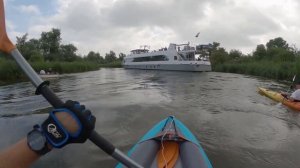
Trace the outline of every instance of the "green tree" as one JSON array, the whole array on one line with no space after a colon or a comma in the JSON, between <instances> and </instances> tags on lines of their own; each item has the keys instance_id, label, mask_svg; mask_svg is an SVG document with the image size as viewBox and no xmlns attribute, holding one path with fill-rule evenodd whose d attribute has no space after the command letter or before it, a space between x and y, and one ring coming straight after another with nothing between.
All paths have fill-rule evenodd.
<instances>
[{"instance_id":1,"label":"green tree","mask_svg":"<svg viewBox=\"0 0 300 168\"><path fill-rule=\"evenodd\" d=\"M59 52L59 56L60 54L59 60L61 60L69 62L75 61L77 56L76 54L77 48L72 44L68 44L66 45L60 45Z\"/></svg>"},{"instance_id":2,"label":"green tree","mask_svg":"<svg viewBox=\"0 0 300 168\"><path fill-rule=\"evenodd\" d=\"M44 60L44 58L40 52L36 50L34 50L31 52L31 56L29 60L32 62L43 62Z\"/></svg>"},{"instance_id":3,"label":"green tree","mask_svg":"<svg viewBox=\"0 0 300 168\"><path fill-rule=\"evenodd\" d=\"M106 53L105 58L105 62L109 63L114 62L118 59L117 58L116 55L114 51L110 51L110 53Z\"/></svg>"},{"instance_id":4,"label":"green tree","mask_svg":"<svg viewBox=\"0 0 300 168\"><path fill-rule=\"evenodd\" d=\"M119 59L120 61L124 61L122 60L127 56L123 53L120 53L119 56L118 60Z\"/></svg>"},{"instance_id":5,"label":"green tree","mask_svg":"<svg viewBox=\"0 0 300 168\"><path fill-rule=\"evenodd\" d=\"M233 50L230 51L228 56L230 60L238 59L239 58L243 56L242 52L238 50L233 49Z\"/></svg>"},{"instance_id":6,"label":"green tree","mask_svg":"<svg viewBox=\"0 0 300 168\"><path fill-rule=\"evenodd\" d=\"M8 54L4 53L5 52L0 51L0 59L8 58Z\"/></svg>"},{"instance_id":7,"label":"green tree","mask_svg":"<svg viewBox=\"0 0 300 168\"><path fill-rule=\"evenodd\" d=\"M17 42L16 40L16 46L20 48L17 49L21 50L21 49L25 44L25 43L27 40L28 33L25 33L24 35L20 37L16 37Z\"/></svg>"},{"instance_id":8,"label":"green tree","mask_svg":"<svg viewBox=\"0 0 300 168\"><path fill-rule=\"evenodd\" d=\"M219 48L220 44L221 43L216 42L213 42L212 47L208 49L208 53L210 57L211 56L213 51L215 51Z\"/></svg>"},{"instance_id":9,"label":"green tree","mask_svg":"<svg viewBox=\"0 0 300 168\"><path fill-rule=\"evenodd\" d=\"M40 44L39 40L35 39L30 39L27 43L26 41L26 45L28 45L28 48L31 50L36 50L40 51Z\"/></svg>"},{"instance_id":10,"label":"green tree","mask_svg":"<svg viewBox=\"0 0 300 168\"><path fill-rule=\"evenodd\" d=\"M297 48L295 44L291 44L293 45L290 45L290 51L292 51L296 57L299 56L300 56L299 53L300 55L300 50Z\"/></svg>"},{"instance_id":11,"label":"green tree","mask_svg":"<svg viewBox=\"0 0 300 168\"><path fill-rule=\"evenodd\" d=\"M99 52L95 53L94 51L90 51L86 57L85 58L87 61L96 62L100 64L103 64L105 62L103 57L99 55L101 54L97 53Z\"/></svg>"},{"instance_id":12,"label":"green tree","mask_svg":"<svg viewBox=\"0 0 300 168\"><path fill-rule=\"evenodd\" d=\"M16 46L18 49L22 54L27 61L30 57L30 54L28 52L28 46L27 48L26 43L28 35L27 33L25 34L24 35L20 37L16 37L17 41L16 42Z\"/></svg>"},{"instance_id":13,"label":"green tree","mask_svg":"<svg viewBox=\"0 0 300 168\"><path fill-rule=\"evenodd\" d=\"M90 51L86 57L87 60L90 61L95 61L96 59L96 53L94 51Z\"/></svg>"},{"instance_id":14,"label":"green tree","mask_svg":"<svg viewBox=\"0 0 300 168\"><path fill-rule=\"evenodd\" d=\"M257 45L256 49L253 54L254 59L259 60L260 60L266 57L267 55L267 51L264 45L262 44L258 45Z\"/></svg>"},{"instance_id":15,"label":"green tree","mask_svg":"<svg viewBox=\"0 0 300 168\"><path fill-rule=\"evenodd\" d=\"M212 51L210 58L211 63L213 67L218 64L221 64L226 63L224 62L228 60L228 54L226 50L224 48L220 47L218 48L217 49Z\"/></svg>"},{"instance_id":16,"label":"green tree","mask_svg":"<svg viewBox=\"0 0 300 168\"><path fill-rule=\"evenodd\" d=\"M60 60L56 57L58 57L59 50L61 39L60 35L61 35L60 29L58 29L52 28L52 30L48 32L42 32L40 40L40 46L42 51L45 58L45 60L50 60L48 61L56 60Z\"/></svg>"},{"instance_id":17,"label":"green tree","mask_svg":"<svg viewBox=\"0 0 300 168\"><path fill-rule=\"evenodd\" d=\"M30 60L30 59L34 54L35 56L37 55L41 56L42 55L39 48L40 48L40 45L39 40L34 39L30 39L28 42L27 39L28 34L27 33L21 37L16 37L17 39L16 46L20 51L24 57L25 59Z\"/></svg>"},{"instance_id":18,"label":"green tree","mask_svg":"<svg viewBox=\"0 0 300 168\"><path fill-rule=\"evenodd\" d=\"M272 56L270 60L277 62L288 62L293 61L295 60L295 56L293 52L283 48L272 48L268 50L268 54L271 56Z\"/></svg>"},{"instance_id":19,"label":"green tree","mask_svg":"<svg viewBox=\"0 0 300 168\"><path fill-rule=\"evenodd\" d=\"M289 49L289 45L287 43L283 38L279 37L278 37L274 39L271 39L268 43L267 41L266 47L267 45L267 50L271 49L272 48L283 48L288 50Z\"/></svg>"},{"instance_id":20,"label":"green tree","mask_svg":"<svg viewBox=\"0 0 300 168\"><path fill-rule=\"evenodd\" d=\"M96 60L98 63L103 64L105 63L105 59L97 52L95 56L96 56Z\"/></svg>"},{"instance_id":21,"label":"green tree","mask_svg":"<svg viewBox=\"0 0 300 168\"><path fill-rule=\"evenodd\" d=\"M284 38L278 37L274 39L272 39L266 44L267 48L267 54L268 59L278 62L282 62L293 61L295 60L295 53L293 50L293 48L289 47L289 44L283 39Z\"/></svg>"},{"instance_id":22,"label":"green tree","mask_svg":"<svg viewBox=\"0 0 300 168\"><path fill-rule=\"evenodd\" d=\"M220 43L216 42L213 42L212 47L213 45L212 50L216 50L220 47Z\"/></svg>"}]
</instances>

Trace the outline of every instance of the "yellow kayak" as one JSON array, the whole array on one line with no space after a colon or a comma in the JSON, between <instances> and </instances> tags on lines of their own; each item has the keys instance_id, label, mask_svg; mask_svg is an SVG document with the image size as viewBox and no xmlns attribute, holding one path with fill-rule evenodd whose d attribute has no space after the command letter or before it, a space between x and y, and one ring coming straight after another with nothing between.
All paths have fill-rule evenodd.
<instances>
[{"instance_id":1,"label":"yellow kayak","mask_svg":"<svg viewBox=\"0 0 300 168\"><path fill-rule=\"evenodd\" d=\"M268 89L260 87L258 87L259 91L259 93L268 97L278 102L282 102L285 98L282 94L278 93L279 92L272 91Z\"/></svg>"},{"instance_id":2,"label":"yellow kayak","mask_svg":"<svg viewBox=\"0 0 300 168\"><path fill-rule=\"evenodd\" d=\"M285 105L293 109L300 111L300 102L296 101L295 101L288 99L281 94L282 93L277 92L267 89L260 87L258 89L260 94L264 95L278 102L280 102Z\"/></svg>"}]
</instances>

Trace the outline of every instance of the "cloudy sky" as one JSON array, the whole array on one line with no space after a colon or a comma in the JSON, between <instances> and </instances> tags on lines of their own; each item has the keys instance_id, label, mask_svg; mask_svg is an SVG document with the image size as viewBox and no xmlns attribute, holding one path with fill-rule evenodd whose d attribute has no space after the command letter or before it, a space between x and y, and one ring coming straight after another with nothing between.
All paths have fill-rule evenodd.
<instances>
[{"instance_id":1,"label":"cloudy sky","mask_svg":"<svg viewBox=\"0 0 300 168\"><path fill-rule=\"evenodd\" d=\"M264 44L271 39L278 37L282 37L290 44L296 45L300 49L300 8L299 1L295 0L4 0L6 10L7 26L7 30L10 37L14 42L16 36L22 36L27 32L30 38L39 38L41 32L51 30L51 28L57 28L61 29L63 44L71 43L77 46L79 54L85 55L91 50L99 52L103 55L111 50L118 52L128 53L132 49L138 48L142 45L150 45L152 49L168 46L169 42L178 43L184 43L188 42L206 44L204 43L218 42L229 51L231 49L236 49L240 50L244 53L251 53L258 44ZM200 31L200 38L193 37Z\"/></svg>"}]
</instances>

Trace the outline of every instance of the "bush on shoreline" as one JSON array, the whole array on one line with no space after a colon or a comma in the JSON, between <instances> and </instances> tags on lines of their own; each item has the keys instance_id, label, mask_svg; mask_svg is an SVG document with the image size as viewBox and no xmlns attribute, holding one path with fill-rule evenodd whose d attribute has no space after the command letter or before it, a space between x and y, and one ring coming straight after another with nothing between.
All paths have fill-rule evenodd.
<instances>
[{"instance_id":1,"label":"bush on shoreline","mask_svg":"<svg viewBox=\"0 0 300 168\"><path fill-rule=\"evenodd\" d=\"M50 31L41 33L41 37L37 39L28 39L28 35L27 33L21 37L17 37L16 46L25 58L31 65L36 72L40 72L42 70L55 72L60 74L65 73L73 73L97 70L101 67L121 67L121 63L125 55L126 54L120 53L118 58L114 51L109 51L111 52L105 54L105 57L101 56L99 52L90 51L87 55L80 55L76 54L77 48L74 44L61 44L61 34L60 29L53 28ZM17 82L21 81L28 80L20 68L17 64L11 57L4 53L0 51L0 85Z\"/></svg>"},{"instance_id":2,"label":"bush on shoreline","mask_svg":"<svg viewBox=\"0 0 300 168\"><path fill-rule=\"evenodd\" d=\"M38 62L30 63L35 71L38 72L41 70L45 70L52 69L52 71L60 74L67 73L73 73L89 71L96 70L100 68L99 64L91 62L79 61L81 62Z\"/></svg>"},{"instance_id":3,"label":"bush on shoreline","mask_svg":"<svg viewBox=\"0 0 300 168\"><path fill-rule=\"evenodd\" d=\"M37 73L42 69L47 71L47 70L51 68L53 72L60 73L58 74L70 73L74 73L90 71L97 70L102 67L101 66L101 65L97 63L86 61L77 61L73 62L29 62L33 68ZM28 80L24 73L23 73L21 69L14 60L12 60L0 58L0 85Z\"/></svg>"},{"instance_id":4,"label":"bush on shoreline","mask_svg":"<svg viewBox=\"0 0 300 168\"><path fill-rule=\"evenodd\" d=\"M287 80L292 78L295 74L299 74L300 71L297 71L297 67L296 69L297 64L300 65L300 62L297 63L293 62L286 62L278 63L270 61L260 61L258 62L252 62L232 63L227 63L219 64L215 66L214 71L219 72L223 72L234 73L251 75L264 77L279 80Z\"/></svg>"},{"instance_id":5,"label":"bush on shoreline","mask_svg":"<svg viewBox=\"0 0 300 168\"><path fill-rule=\"evenodd\" d=\"M213 43L215 44L211 51L211 60L213 71L235 73L251 75L255 76L259 76L282 81L290 81L295 74L300 76L300 51L294 46L290 46L285 40L280 37L272 39L264 45L265 44L261 44L257 45L256 50L252 54L248 54L247 56L232 49L229 54L224 48L219 46L219 43Z\"/></svg>"},{"instance_id":6,"label":"bush on shoreline","mask_svg":"<svg viewBox=\"0 0 300 168\"><path fill-rule=\"evenodd\" d=\"M290 81L295 74L300 75L300 52L295 45L289 45L282 37L277 37L264 44L259 44L251 54L245 55L240 51L234 49L228 52L218 42L214 42L210 45L211 47L206 51L209 55L213 71L244 74L269 78L277 80L283 80ZM53 28L51 31L42 33L40 39L27 39L27 33L21 37L17 37L17 41L16 45L23 55L30 63L36 72L40 72L40 70L51 70L58 73L75 73L96 70L102 67L118 68L123 66L121 64L126 54L121 53L117 56L114 51L107 52L104 57L98 52L91 51L83 57L76 54L77 48L72 44L61 44L60 30ZM0 85L7 83L22 81L27 79L18 66L11 58L0 52Z\"/></svg>"}]
</instances>

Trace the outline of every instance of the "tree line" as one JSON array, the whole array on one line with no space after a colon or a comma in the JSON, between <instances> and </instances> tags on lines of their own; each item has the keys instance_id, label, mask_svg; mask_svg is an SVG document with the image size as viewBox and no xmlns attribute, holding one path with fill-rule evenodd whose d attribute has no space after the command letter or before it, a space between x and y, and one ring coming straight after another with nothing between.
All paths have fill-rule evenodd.
<instances>
[{"instance_id":1,"label":"tree line","mask_svg":"<svg viewBox=\"0 0 300 168\"><path fill-rule=\"evenodd\" d=\"M25 58L31 65L36 72L40 72L42 70L48 70L59 74L66 73L71 73L82 72L86 71L97 70L101 67L121 67L121 63L126 54L120 53L117 58L116 52L112 51L104 55L106 56L101 56L99 52L91 51L86 55L81 56L76 53L77 49L76 45L70 44L62 44L61 33L59 29L52 28L52 30L47 32L42 32L40 38L36 39L28 39L28 35L27 33L20 37L17 37L16 42L16 46ZM27 80L26 76L22 72L22 71L16 63L11 57L4 53L0 52L0 85L21 81Z\"/></svg>"},{"instance_id":2,"label":"tree line","mask_svg":"<svg viewBox=\"0 0 300 168\"><path fill-rule=\"evenodd\" d=\"M210 58L212 65L214 71L246 74L266 77L281 80L290 80L296 74L300 74L300 52L298 48L294 45L289 44L281 37L276 37L278 38L271 39L265 44L261 44L257 45L255 50L251 53L247 55L243 54L241 51L233 49L228 52L224 48L220 46L220 43L214 42L211 50L210 48Z\"/></svg>"},{"instance_id":3,"label":"tree line","mask_svg":"<svg viewBox=\"0 0 300 168\"><path fill-rule=\"evenodd\" d=\"M230 50L229 52L217 42L213 42L208 50L213 71L246 74L260 76L282 80L289 80L294 74L300 74L300 52L295 45L290 45L281 37L276 37L278 38L271 39L265 44L259 44L252 53L245 55L240 50L234 49ZM52 28L52 30L48 32L42 32L39 39L28 39L28 35L27 33L20 37L17 37L16 45L25 58L30 62L37 71L43 68L54 68L57 72L64 73L68 73L77 72L78 66L80 65L82 71L91 70L95 70L101 66L116 67L120 67L125 54L121 53L117 56L115 52L111 51L103 56L98 52L90 51L87 55L81 56L76 53L77 47L72 44L61 44L61 34L60 29ZM4 67L12 67L13 63L7 61L9 57L2 57L3 53L0 52L0 72L1 76L0 81L5 78L9 79L13 76L18 76L19 72L16 67L13 71ZM69 64L73 62L77 64ZM68 64L70 68L66 68Z\"/></svg>"},{"instance_id":4,"label":"tree line","mask_svg":"<svg viewBox=\"0 0 300 168\"><path fill-rule=\"evenodd\" d=\"M61 44L62 37L61 39L61 33L60 29L52 28L52 30L47 32L42 32L39 39L28 39L28 35L27 33L20 37L15 37L17 38L16 42L16 46L25 58L31 62L44 62L42 61L50 62L61 61L65 62L84 61L89 61L101 64L106 64L116 62L121 62L126 55L121 52L117 58L115 51L111 51L105 54L105 56L101 56L99 52L90 51L87 55L81 56L76 53L77 49L78 50L76 46L72 44Z\"/></svg>"},{"instance_id":5,"label":"tree line","mask_svg":"<svg viewBox=\"0 0 300 168\"><path fill-rule=\"evenodd\" d=\"M215 65L222 64L227 62L254 61L261 61L266 60L264 61L282 62L286 62L295 61L296 57L300 57L300 51L296 48L295 44L290 46L282 37L278 37L268 41L265 45L263 44L259 44L253 52L247 55L243 54L241 51L234 49L230 50L230 52L227 52L226 49L220 46L220 43L216 42L213 42L213 47L209 50L212 64Z\"/></svg>"}]
</instances>

